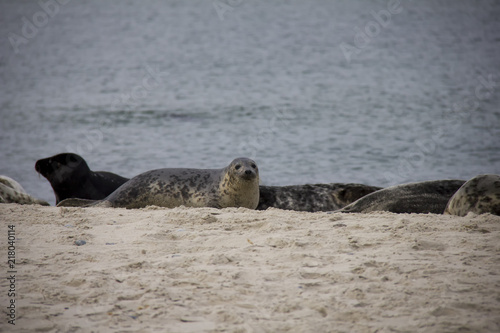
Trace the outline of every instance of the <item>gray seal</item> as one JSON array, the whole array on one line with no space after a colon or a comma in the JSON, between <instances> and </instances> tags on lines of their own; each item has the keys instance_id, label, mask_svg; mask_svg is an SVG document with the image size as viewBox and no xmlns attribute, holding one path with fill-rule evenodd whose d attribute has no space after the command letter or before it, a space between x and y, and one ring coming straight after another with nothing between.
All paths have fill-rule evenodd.
<instances>
[{"instance_id":1,"label":"gray seal","mask_svg":"<svg viewBox=\"0 0 500 333\"><path fill-rule=\"evenodd\" d=\"M367 195L336 212L353 213L366 213L376 211L384 211L396 213L427 213L442 214L449 200L453 195L465 182L464 180L438 180L434 181L428 181L404 184L390 187L377 191Z\"/></svg>"},{"instance_id":2,"label":"gray seal","mask_svg":"<svg viewBox=\"0 0 500 333\"><path fill-rule=\"evenodd\" d=\"M220 169L193 169L171 168L152 170L132 178L104 199L86 205L89 206L131 208L142 208L150 205L171 208L183 205L187 207L212 207L216 208L237 207L243 207L253 209L257 207L259 200L259 178L258 167L253 160L246 158L236 158L227 167ZM81 206L81 202L88 204L88 200L67 199L58 204L58 206Z\"/></svg>"},{"instance_id":3,"label":"gray seal","mask_svg":"<svg viewBox=\"0 0 500 333\"><path fill-rule=\"evenodd\" d=\"M77 198L97 200L103 199L114 191L129 179L120 176L110 172L102 171L91 171L83 157L73 153L62 153L50 157L38 160L35 165L35 170L49 181L53 189L56 199L56 204L65 199L70 198Z\"/></svg>"},{"instance_id":4,"label":"gray seal","mask_svg":"<svg viewBox=\"0 0 500 333\"><path fill-rule=\"evenodd\" d=\"M259 204L256 210L264 210L271 207L288 210L314 212L325 211L330 211L340 209L347 205L368 194L381 189L380 187L371 186L360 184L331 183L329 184L313 184L280 186L260 186L260 195Z\"/></svg>"},{"instance_id":5,"label":"gray seal","mask_svg":"<svg viewBox=\"0 0 500 333\"><path fill-rule=\"evenodd\" d=\"M444 214L464 216L471 212L478 214L489 213L496 215L500 215L500 175L487 174L489 175L479 175L466 182L452 197L449 201L444 212Z\"/></svg>"},{"instance_id":6,"label":"gray seal","mask_svg":"<svg viewBox=\"0 0 500 333\"><path fill-rule=\"evenodd\" d=\"M360 198L381 188L367 185L357 184L331 183L333 184L314 184L279 186L259 186L259 203L256 210L265 210L271 207L286 210L313 212L337 210L351 203ZM66 199L57 206L62 206L83 207L92 205L97 200L85 200L84 199Z\"/></svg>"},{"instance_id":7,"label":"gray seal","mask_svg":"<svg viewBox=\"0 0 500 333\"><path fill-rule=\"evenodd\" d=\"M1 175L0 178L0 203L7 203L30 204L37 204L47 206L51 205L47 202L42 200L37 199L26 193L24 189L18 182L11 178L6 176Z\"/></svg>"}]
</instances>

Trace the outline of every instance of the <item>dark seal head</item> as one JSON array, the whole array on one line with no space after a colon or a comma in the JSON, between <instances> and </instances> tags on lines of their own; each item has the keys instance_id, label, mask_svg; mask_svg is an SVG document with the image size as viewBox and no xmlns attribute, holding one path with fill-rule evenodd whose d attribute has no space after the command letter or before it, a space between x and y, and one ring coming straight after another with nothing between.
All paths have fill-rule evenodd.
<instances>
[{"instance_id":1,"label":"dark seal head","mask_svg":"<svg viewBox=\"0 0 500 333\"><path fill-rule=\"evenodd\" d=\"M82 157L73 153L64 153L38 160L35 165L35 170L49 181L54 191L56 199L56 204L65 199L70 198L78 198L96 200L103 199L128 180L128 179L112 173L101 171L93 172Z\"/></svg>"},{"instance_id":2,"label":"dark seal head","mask_svg":"<svg viewBox=\"0 0 500 333\"><path fill-rule=\"evenodd\" d=\"M140 174L124 184L103 200L90 204L91 206L129 208L141 208L151 205L169 208L181 206L192 207L212 207L216 208L237 207L243 207L255 210L259 201L259 178L258 167L253 160L246 158L236 158L227 167L220 169L200 169L170 168L153 170ZM75 205L74 201L64 201L60 205ZM80 205L81 201L75 204Z\"/></svg>"},{"instance_id":3,"label":"dark seal head","mask_svg":"<svg viewBox=\"0 0 500 333\"><path fill-rule=\"evenodd\" d=\"M491 213L489 214L500 215L500 175L488 174L490 175L480 175L473 178L466 182L451 198L447 204L444 214L463 216L467 215L470 212L478 214Z\"/></svg>"}]
</instances>

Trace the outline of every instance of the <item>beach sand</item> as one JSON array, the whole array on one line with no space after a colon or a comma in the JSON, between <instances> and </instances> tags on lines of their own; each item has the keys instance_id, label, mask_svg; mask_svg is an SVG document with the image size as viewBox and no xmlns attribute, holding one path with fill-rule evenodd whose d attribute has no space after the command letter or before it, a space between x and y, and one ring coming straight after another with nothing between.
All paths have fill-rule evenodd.
<instances>
[{"instance_id":1,"label":"beach sand","mask_svg":"<svg viewBox=\"0 0 500 333\"><path fill-rule=\"evenodd\" d=\"M167 209L152 207L136 210L104 208L63 208L8 204L1 204L0 211L2 230L0 235L1 277L7 277L7 241L8 225L15 225L15 293L16 315L15 326L7 323L9 279L1 278L1 312L0 329L4 332L422 332L500 332L500 217L487 214L462 217L428 214L397 214L377 212L369 214L311 213L278 210L254 211L246 209L177 208ZM75 246L77 240L87 241L85 245Z\"/></svg>"}]
</instances>

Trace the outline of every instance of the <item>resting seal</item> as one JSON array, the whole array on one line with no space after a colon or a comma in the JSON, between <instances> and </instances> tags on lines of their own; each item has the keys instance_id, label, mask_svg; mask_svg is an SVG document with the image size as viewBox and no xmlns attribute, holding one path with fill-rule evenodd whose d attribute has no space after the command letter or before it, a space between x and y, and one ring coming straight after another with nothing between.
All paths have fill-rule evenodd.
<instances>
[{"instance_id":1,"label":"resting seal","mask_svg":"<svg viewBox=\"0 0 500 333\"><path fill-rule=\"evenodd\" d=\"M480 175L473 178L468 181L452 196L447 205L444 214L463 216L470 212L478 214L489 213L496 215L500 215L500 175Z\"/></svg>"},{"instance_id":2,"label":"resting seal","mask_svg":"<svg viewBox=\"0 0 500 333\"><path fill-rule=\"evenodd\" d=\"M27 194L23 187L19 183L13 179L9 177L5 176L0 176L0 203L7 203L30 204L38 204L46 206L51 205L45 201L37 199Z\"/></svg>"},{"instance_id":3,"label":"resting seal","mask_svg":"<svg viewBox=\"0 0 500 333\"><path fill-rule=\"evenodd\" d=\"M386 211L396 213L429 213L442 214L449 200L453 195L466 181L461 180L439 180L435 181L429 181L405 184L390 187L371 193L336 212L353 213L366 213L376 211Z\"/></svg>"},{"instance_id":4,"label":"resting seal","mask_svg":"<svg viewBox=\"0 0 500 333\"><path fill-rule=\"evenodd\" d=\"M360 198L368 194L381 189L380 187L369 186L360 184L353 184L333 183L331 184L313 184L282 186L260 186L260 195L259 204L256 210L264 210L271 207L288 210L314 212L338 210Z\"/></svg>"},{"instance_id":5,"label":"resting seal","mask_svg":"<svg viewBox=\"0 0 500 333\"><path fill-rule=\"evenodd\" d=\"M47 158L38 160L35 165L35 170L49 181L55 194L57 204L61 201L68 198L77 198L97 200L102 199L110 194L129 179L120 176L109 172L101 171L91 171L86 162L81 156L71 153L63 153Z\"/></svg>"},{"instance_id":6,"label":"resting seal","mask_svg":"<svg viewBox=\"0 0 500 333\"><path fill-rule=\"evenodd\" d=\"M103 200L91 203L90 206L131 208L142 208L150 205L171 208L183 205L189 207L212 207L216 208L235 207L244 207L255 210L259 201L259 176L257 166L253 160L246 158L236 158L227 167L220 169L186 169L172 168L152 170L141 174L128 181ZM74 205L74 199L61 202L59 206ZM82 202L86 201L76 200Z\"/></svg>"}]
</instances>

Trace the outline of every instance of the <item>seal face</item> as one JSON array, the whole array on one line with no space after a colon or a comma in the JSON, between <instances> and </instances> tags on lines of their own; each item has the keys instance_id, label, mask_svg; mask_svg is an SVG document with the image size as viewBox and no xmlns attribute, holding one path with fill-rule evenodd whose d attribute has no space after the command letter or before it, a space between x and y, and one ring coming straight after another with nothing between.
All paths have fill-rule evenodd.
<instances>
[{"instance_id":1,"label":"seal face","mask_svg":"<svg viewBox=\"0 0 500 333\"><path fill-rule=\"evenodd\" d=\"M38 204L46 206L50 205L45 201L37 199L27 194L23 187L19 183L13 179L9 177L5 176L0 176L0 203L7 203L30 204Z\"/></svg>"},{"instance_id":2,"label":"seal face","mask_svg":"<svg viewBox=\"0 0 500 333\"><path fill-rule=\"evenodd\" d=\"M439 180L435 181L428 181L404 184L390 187L377 191L367 195L338 211L348 213L366 213L376 211L386 211L396 213L427 213L442 214L448 201L453 195L466 181L461 180Z\"/></svg>"},{"instance_id":3,"label":"seal face","mask_svg":"<svg viewBox=\"0 0 500 333\"><path fill-rule=\"evenodd\" d=\"M183 205L189 207L213 207L217 208L234 207L256 208L259 200L259 178L258 167L253 160L246 158L236 158L227 167L220 169L193 169L171 168L152 170L141 174L128 181L103 200L93 204L97 206L131 208L142 208L150 205L171 208Z\"/></svg>"},{"instance_id":4,"label":"seal face","mask_svg":"<svg viewBox=\"0 0 500 333\"><path fill-rule=\"evenodd\" d=\"M257 164L253 160L246 158L237 158L230 163L230 165L223 169L223 179L219 185L219 190L220 198L218 204L221 207L243 207L251 209L255 209L257 207L259 200L259 176Z\"/></svg>"},{"instance_id":5,"label":"seal face","mask_svg":"<svg viewBox=\"0 0 500 333\"><path fill-rule=\"evenodd\" d=\"M500 215L500 176L490 174L488 175L479 175L466 182L451 198L447 204L444 214L464 216L471 212L478 214L489 213L496 215Z\"/></svg>"},{"instance_id":6,"label":"seal face","mask_svg":"<svg viewBox=\"0 0 500 333\"><path fill-rule=\"evenodd\" d=\"M54 191L56 199L56 204L65 199L70 198L78 198L96 200L103 199L128 180L128 179L112 173L103 171L93 172L88 166L86 162L81 156L71 153L64 153L38 160L35 165L35 170L49 181Z\"/></svg>"},{"instance_id":7,"label":"seal face","mask_svg":"<svg viewBox=\"0 0 500 333\"><path fill-rule=\"evenodd\" d=\"M260 186L260 195L259 204L256 210L264 210L271 207L287 210L315 212L322 211L331 211L340 209L360 198L368 194L381 189L380 187L371 186L359 184L330 183L332 184L311 184L283 186Z\"/></svg>"}]
</instances>

